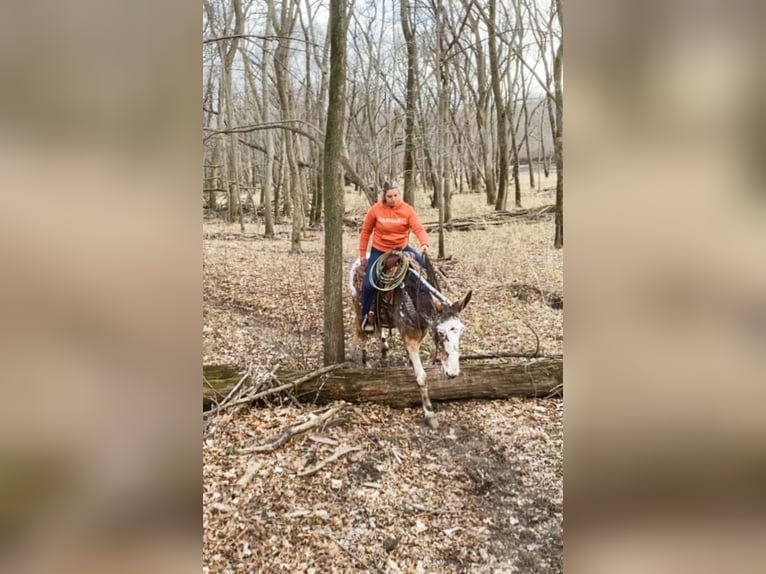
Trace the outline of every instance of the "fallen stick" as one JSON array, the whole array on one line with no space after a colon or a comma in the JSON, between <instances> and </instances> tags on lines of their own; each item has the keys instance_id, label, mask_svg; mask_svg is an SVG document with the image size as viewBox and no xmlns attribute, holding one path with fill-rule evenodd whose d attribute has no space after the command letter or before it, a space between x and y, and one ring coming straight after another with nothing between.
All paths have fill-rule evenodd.
<instances>
[{"instance_id":1,"label":"fallen stick","mask_svg":"<svg viewBox=\"0 0 766 574\"><path fill-rule=\"evenodd\" d=\"M239 390L246 379L250 377L250 373L245 373L242 377L238 383L231 390L222 401L213 407L203 415L206 416L210 416L222 410L223 410L229 406L227 402Z\"/></svg>"},{"instance_id":2,"label":"fallen stick","mask_svg":"<svg viewBox=\"0 0 766 574\"><path fill-rule=\"evenodd\" d=\"M563 354L537 354L526 352L507 352L501 351L499 352L461 355L459 360L475 360L499 358L528 358L526 359L537 358L563 359Z\"/></svg>"},{"instance_id":3,"label":"fallen stick","mask_svg":"<svg viewBox=\"0 0 766 574\"><path fill-rule=\"evenodd\" d=\"M283 445L293 436L319 426L331 418L347 405L344 403L340 403L322 410L325 412L318 416L314 413L309 414L310 419L299 424L288 427L275 439L263 445L258 445L239 450L238 454L246 454L256 452L263 452L275 450Z\"/></svg>"},{"instance_id":4,"label":"fallen stick","mask_svg":"<svg viewBox=\"0 0 766 574\"><path fill-rule=\"evenodd\" d=\"M297 473L297 476L303 477L304 476L308 476L315 473L331 462L348 453L361 450L361 447L353 447L343 446L338 449L331 455L316 465Z\"/></svg>"}]
</instances>

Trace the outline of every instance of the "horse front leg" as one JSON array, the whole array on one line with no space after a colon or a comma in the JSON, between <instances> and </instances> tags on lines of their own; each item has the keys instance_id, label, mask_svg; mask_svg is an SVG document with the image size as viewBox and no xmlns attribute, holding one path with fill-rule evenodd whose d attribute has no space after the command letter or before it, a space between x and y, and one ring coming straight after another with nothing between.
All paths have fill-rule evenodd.
<instances>
[{"instance_id":1,"label":"horse front leg","mask_svg":"<svg viewBox=\"0 0 766 574\"><path fill-rule=\"evenodd\" d=\"M422 405L426 422L431 429L435 429L439 426L429 398L426 382L426 374L419 355L419 342L414 340L406 339L405 343L408 355L416 375L416 380L421 393Z\"/></svg>"},{"instance_id":2,"label":"horse front leg","mask_svg":"<svg viewBox=\"0 0 766 574\"><path fill-rule=\"evenodd\" d=\"M384 334L384 330L381 326L380 333L380 344L381 362L386 365L388 350L389 352L389 346L387 340L389 334L390 336L390 329L388 335Z\"/></svg>"}]
</instances>

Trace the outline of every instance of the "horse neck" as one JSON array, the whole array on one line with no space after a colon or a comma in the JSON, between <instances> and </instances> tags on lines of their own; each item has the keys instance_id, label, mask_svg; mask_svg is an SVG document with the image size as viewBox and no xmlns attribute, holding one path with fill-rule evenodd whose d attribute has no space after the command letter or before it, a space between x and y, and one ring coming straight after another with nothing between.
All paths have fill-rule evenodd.
<instances>
[{"instance_id":1,"label":"horse neck","mask_svg":"<svg viewBox=\"0 0 766 574\"><path fill-rule=\"evenodd\" d=\"M427 328L432 324L436 313L430 294L421 290L419 282L417 278L413 276L409 276L405 281L404 288L398 297L398 305L403 306L407 316L411 321L416 322L422 327Z\"/></svg>"}]
</instances>

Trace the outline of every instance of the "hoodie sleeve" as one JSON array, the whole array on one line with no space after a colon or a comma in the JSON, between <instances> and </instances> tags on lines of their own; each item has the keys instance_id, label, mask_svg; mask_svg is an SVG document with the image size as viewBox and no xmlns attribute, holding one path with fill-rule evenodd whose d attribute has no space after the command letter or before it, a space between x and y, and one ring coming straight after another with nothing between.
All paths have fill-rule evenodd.
<instances>
[{"instance_id":1,"label":"hoodie sleeve","mask_svg":"<svg viewBox=\"0 0 766 574\"><path fill-rule=\"evenodd\" d=\"M374 205L368 211L365 217L361 230L359 242L359 254L361 259L366 258L367 249L371 235L375 226L376 218L374 211Z\"/></svg>"}]
</instances>

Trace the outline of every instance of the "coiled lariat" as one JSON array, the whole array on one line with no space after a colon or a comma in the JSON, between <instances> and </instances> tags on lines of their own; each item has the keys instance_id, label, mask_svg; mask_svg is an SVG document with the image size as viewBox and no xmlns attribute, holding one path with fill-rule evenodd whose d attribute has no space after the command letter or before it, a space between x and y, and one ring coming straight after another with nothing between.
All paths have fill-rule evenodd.
<instances>
[{"instance_id":1,"label":"coiled lariat","mask_svg":"<svg viewBox=\"0 0 766 574\"><path fill-rule=\"evenodd\" d=\"M401 250L393 250L383 254L376 260L374 269L370 276L370 283L376 289L383 292L392 290L398 287L403 281L408 271L410 264L410 259ZM391 256L398 256L400 263L394 266L389 270L384 269L387 259ZM375 278L377 277L380 284L376 283Z\"/></svg>"}]
</instances>

